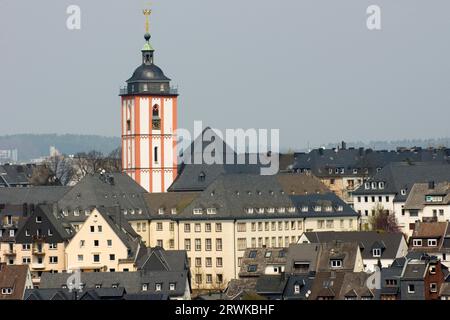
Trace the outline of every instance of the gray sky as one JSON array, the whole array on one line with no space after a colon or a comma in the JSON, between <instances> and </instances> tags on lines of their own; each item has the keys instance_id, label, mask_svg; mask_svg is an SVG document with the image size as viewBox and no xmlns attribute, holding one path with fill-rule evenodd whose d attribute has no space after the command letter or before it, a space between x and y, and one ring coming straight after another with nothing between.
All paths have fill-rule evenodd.
<instances>
[{"instance_id":1,"label":"gray sky","mask_svg":"<svg viewBox=\"0 0 450 320\"><path fill-rule=\"evenodd\" d=\"M155 61L180 89L179 125L191 129L195 120L202 120L204 124L219 128L280 128L281 147L303 148L340 140L358 141L448 137L450 133L450 92L449 88L450 64L450 0L421 1L417 0L244 0L154 0L151 22L152 44L156 51ZM144 42L144 20L142 9L148 1L136 0L42 0L38 1L0 0L0 105L1 117L0 134L29 133L68 133L120 135L119 89L140 63L140 50ZM382 31L369 31L366 27L366 8L372 4L381 5ZM71 4L80 5L82 12L81 31L71 31L66 28L66 7Z\"/></svg>"}]
</instances>

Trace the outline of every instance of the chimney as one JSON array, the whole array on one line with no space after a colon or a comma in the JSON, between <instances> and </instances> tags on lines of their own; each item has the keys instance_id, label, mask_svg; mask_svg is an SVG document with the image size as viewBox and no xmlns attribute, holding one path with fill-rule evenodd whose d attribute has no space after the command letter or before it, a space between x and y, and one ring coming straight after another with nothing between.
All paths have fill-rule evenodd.
<instances>
[{"instance_id":1,"label":"chimney","mask_svg":"<svg viewBox=\"0 0 450 320\"><path fill-rule=\"evenodd\" d=\"M347 142L343 141L341 143L341 149L344 150L346 149L346 143Z\"/></svg>"},{"instance_id":2,"label":"chimney","mask_svg":"<svg viewBox=\"0 0 450 320\"><path fill-rule=\"evenodd\" d=\"M428 184L428 188L431 190L435 188L435 182L433 181L429 181Z\"/></svg>"}]
</instances>

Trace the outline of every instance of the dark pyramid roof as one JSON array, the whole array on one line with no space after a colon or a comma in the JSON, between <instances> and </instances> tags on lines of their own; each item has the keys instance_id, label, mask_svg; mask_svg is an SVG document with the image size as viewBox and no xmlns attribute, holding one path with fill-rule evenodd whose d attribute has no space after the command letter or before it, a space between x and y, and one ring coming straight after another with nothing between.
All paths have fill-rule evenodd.
<instances>
[{"instance_id":1,"label":"dark pyramid roof","mask_svg":"<svg viewBox=\"0 0 450 320\"><path fill-rule=\"evenodd\" d=\"M168 191L202 191L221 174L250 173L259 174L261 165L257 164L248 164L250 161L245 161L246 164L237 164L237 153L212 129L208 126L181 154L182 163L180 166L180 171L173 184L169 187ZM207 164L204 160L204 155L210 155L214 149L221 154L222 163ZM226 164L227 155L232 155L233 160L233 164ZM248 155L244 155L248 159Z\"/></svg>"}]
</instances>

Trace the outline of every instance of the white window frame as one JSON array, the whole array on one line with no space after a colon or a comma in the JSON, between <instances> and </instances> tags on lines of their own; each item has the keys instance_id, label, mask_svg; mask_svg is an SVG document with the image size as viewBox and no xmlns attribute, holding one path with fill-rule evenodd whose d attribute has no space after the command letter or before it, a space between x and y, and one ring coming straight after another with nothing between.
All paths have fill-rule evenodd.
<instances>
[{"instance_id":1,"label":"white window frame","mask_svg":"<svg viewBox=\"0 0 450 320\"><path fill-rule=\"evenodd\" d=\"M373 258L374 257L381 257L381 248L374 248L372 251ZM376 253L377 251L377 255Z\"/></svg>"},{"instance_id":2,"label":"white window frame","mask_svg":"<svg viewBox=\"0 0 450 320\"><path fill-rule=\"evenodd\" d=\"M423 244L422 239L413 239L413 247L421 247Z\"/></svg>"},{"instance_id":3,"label":"white window frame","mask_svg":"<svg viewBox=\"0 0 450 320\"><path fill-rule=\"evenodd\" d=\"M331 268L342 268L343 264L343 263L342 259L332 259L331 258L330 263Z\"/></svg>"},{"instance_id":4,"label":"white window frame","mask_svg":"<svg viewBox=\"0 0 450 320\"><path fill-rule=\"evenodd\" d=\"M193 210L193 214L195 215L199 215L203 214L203 209L201 208L194 208Z\"/></svg>"},{"instance_id":5,"label":"white window frame","mask_svg":"<svg viewBox=\"0 0 450 320\"><path fill-rule=\"evenodd\" d=\"M437 240L435 239L428 239L427 242L428 247L436 247L437 245Z\"/></svg>"}]
</instances>

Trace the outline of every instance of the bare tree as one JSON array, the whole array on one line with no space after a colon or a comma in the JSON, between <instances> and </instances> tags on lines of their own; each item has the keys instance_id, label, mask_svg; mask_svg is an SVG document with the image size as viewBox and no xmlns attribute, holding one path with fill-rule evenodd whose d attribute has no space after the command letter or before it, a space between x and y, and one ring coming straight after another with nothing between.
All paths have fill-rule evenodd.
<instances>
[{"instance_id":1,"label":"bare tree","mask_svg":"<svg viewBox=\"0 0 450 320\"><path fill-rule=\"evenodd\" d=\"M383 231L393 233L402 232L399 226L396 218L394 214L390 214L382 205L378 204L375 209L375 214L370 218L370 222L372 230L379 231Z\"/></svg>"},{"instance_id":2,"label":"bare tree","mask_svg":"<svg viewBox=\"0 0 450 320\"><path fill-rule=\"evenodd\" d=\"M43 165L46 169L51 171L54 175L54 183L59 184L65 185L71 181L74 175L74 171L72 166L71 159L69 159L63 155L56 155L48 158L44 161ZM43 170L45 169L40 169Z\"/></svg>"}]
</instances>

